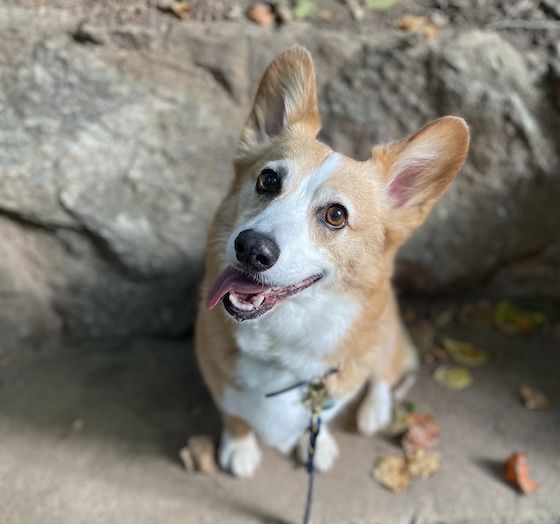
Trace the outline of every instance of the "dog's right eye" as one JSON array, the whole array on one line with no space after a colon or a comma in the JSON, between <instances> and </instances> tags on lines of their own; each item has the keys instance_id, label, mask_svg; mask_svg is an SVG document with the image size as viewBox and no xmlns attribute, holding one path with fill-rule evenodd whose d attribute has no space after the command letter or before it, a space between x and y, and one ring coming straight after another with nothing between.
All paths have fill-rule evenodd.
<instances>
[{"instance_id":1,"label":"dog's right eye","mask_svg":"<svg viewBox=\"0 0 560 524\"><path fill-rule=\"evenodd\" d=\"M281 179L278 173L273 170L269 168L265 168L259 175L257 179L256 188L256 193L271 196L275 196L280 193L281 187Z\"/></svg>"}]
</instances>

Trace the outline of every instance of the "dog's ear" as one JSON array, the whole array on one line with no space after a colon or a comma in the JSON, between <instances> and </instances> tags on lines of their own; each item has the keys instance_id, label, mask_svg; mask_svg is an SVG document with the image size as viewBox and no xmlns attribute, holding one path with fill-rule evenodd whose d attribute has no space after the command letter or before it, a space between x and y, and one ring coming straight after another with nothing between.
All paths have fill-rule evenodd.
<instances>
[{"instance_id":1,"label":"dog's ear","mask_svg":"<svg viewBox=\"0 0 560 524\"><path fill-rule=\"evenodd\" d=\"M297 126L304 133L309 133L315 136L319 132L321 125L317 105L316 84L313 63L310 53L302 47L294 47L279 55L268 67L261 81L248 119L242 132L238 148L238 156L253 152L269 142L273 138L279 135L288 128Z\"/></svg>"},{"instance_id":2,"label":"dog's ear","mask_svg":"<svg viewBox=\"0 0 560 524\"><path fill-rule=\"evenodd\" d=\"M457 117L444 117L432 122L414 134L401 141L374 148L372 154L373 159L382 178L390 207L389 229L395 229L401 233L403 238L422 223L435 203L460 170L466 158L469 145L469 130L465 121Z\"/></svg>"}]
</instances>

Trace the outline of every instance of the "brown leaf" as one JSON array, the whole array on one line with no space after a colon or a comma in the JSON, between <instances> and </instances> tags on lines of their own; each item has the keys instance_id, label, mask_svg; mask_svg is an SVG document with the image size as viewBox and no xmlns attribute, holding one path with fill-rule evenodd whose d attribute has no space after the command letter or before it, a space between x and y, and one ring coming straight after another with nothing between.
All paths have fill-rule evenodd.
<instances>
[{"instance_id":1,"label":"brown leaf","mask_svg":"<svg viewBox=\"0 0 560 524\"><path fill-rule=\"evenodd\" d=\"M196 471L208 474L216 472L217 468L215 457L215 449L213 441L209 436L194 436L189 438L188 444L180 450L179 455L187 471Z\"/></svg>"},{"instance_id":2,"label":"brown leaf","mask_svg":"<svg viewBox=\"0 0 560 524\"><path fill-rule=\"evenodd\" d=\"M419 450L433 447L439 443L440 431L440 426L438 421L434 418L428 415L420 413L412 413L408 419L408 428L401 440L401 444L407 456L411 456Z\"/></svg>"},{"instance_id":3,"label":"brown leaf","mask_svg":"<svg viewBox=\"0 0 560 524\"><path fill-rule=\"evenodd\" d=\"M528 385L523 385L519 388L518 392L525 407L530 410L545 410L549 408L550 404L549 400L545 393L538 389Z\"/></svg>"},{"instance_id":4,"label":"brown leaf","mask_svg":"<svg viewBox=\"0 0 560 524\"><path fill-rule=\"evenodd\" d=\"M405 490L409 486L411 478L405 458L400 456L386 456L381 458L375 469L372 472L373 478L382 485L394 493L401 492Z\"/></svg>"},{"instance_id":5,"label":"brown leaf","mask_svg":"<svg viewBox=\"0 0 560 524\"><path fill-rule=\"evenodd\" d=\"M256 2L251 6L247 12L247 17L252 21L260 25L265 26L269 26L273 24L275 20L275 16L270 7L265 4L260 2Z\"/></svg>"},{"instance_id":6,"label":"brown leaf","mask_svg":"<svg viewBox=\"0 0 560 524\"><path fill-rule=\"evenodd\" d=\"M540 488L540 484L536 483L529 475L527 455L521 452L516 452L507 459L505 466L505 480L519 489L524 494L528 496Z\"/></svg>"},{"instance_id":7,"label":"brown leaf","mask_svg":"<svg viewBox=\"0 0 560 524\"><path fill-rule=\"evenodd\" d=\"M175 1L164 0L160 0L157 5L160 10L170 12L182 20L186 20L192 7L192 1L183 1L179 0Z\"/></svg>"},{"instance_id":8,"label":"brown leaf","mask_svg":"<svg viewBox=\"0 0 560 524\"><path fill-rule=\"evenodd\" d=\"M405 31L418 33L426 37L433 37L439 32L439 28L429 17L412 15L405 15L399 19L397 26Z\"/></svg>"}]
</instances>

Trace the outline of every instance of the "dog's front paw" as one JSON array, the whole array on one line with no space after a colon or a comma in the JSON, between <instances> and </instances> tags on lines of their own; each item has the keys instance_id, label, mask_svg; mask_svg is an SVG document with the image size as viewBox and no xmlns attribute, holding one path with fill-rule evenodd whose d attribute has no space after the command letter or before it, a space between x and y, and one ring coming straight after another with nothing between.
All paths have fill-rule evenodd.
<instances>
[{"instance_id":1,"label":"dog's front paw","mask_svg":"<svg viewBox=\"0 0 560 524\"><path fill-rule=\"evenodd\" d=\"M384 428L390 424L392 416L392 400L390 387L384 382L379 382L374 384L371 390L366 396L359 408L357 414L357 426L360 433L369 436Z\"/></svg>"},{"instance_id":2,"label":"dog's front paw","mask_svg":"<svg viewBox=\"0 0 560 524\"><path fill-rule=\"evenodd\" d=\"M339 455L339 450L338 445L326 426L323 426L316 441L316 447L314 461L314 465L317 470L323 472L330 470ZM304 464L306 464L308 459L308 453L309 433L305 432L300 438L298 445L298 454L300 461Z\"/></svg>"},{"instance_id":3,"label":"dog's front paw","mask_svg":"<svg viewBox=\"0 0 560 524\"><path fill-rule=\"evenodd\" d=\"M255 472L261 461L261 453L255 435L252 433L240 438L233 438L228 431L223 431L219 452L219 463L222 469L229 471L235 476L244 478L251 477Z\"/></svg>"}]
</instances>

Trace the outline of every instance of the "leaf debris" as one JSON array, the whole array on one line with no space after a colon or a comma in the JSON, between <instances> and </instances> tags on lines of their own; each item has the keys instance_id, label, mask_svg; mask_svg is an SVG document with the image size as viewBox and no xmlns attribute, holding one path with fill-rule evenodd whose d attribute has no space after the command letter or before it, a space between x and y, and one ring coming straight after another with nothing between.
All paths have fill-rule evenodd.
<instances>
[{"instance_id":1,"label":"leaf debris","mask_svg":"<svg viewBox=\"0 0 560 524\"><path fill-rule=\"evenodd\" d=\"M518 390L519 395L525 407L530 410L545 410L549 408L550 402L548 398L545 393L541 390L531 386L527 385L522 385Z\"/></svg>"},{"instance_id":2,"label":"leaf debris","mask_svg":"<svg viewBox=\"0 0 560 524\"><path fill-rule=\"evenodd\" d=\"M540 488L540 485L532 479L529 473L527 455L522 452L516 452L509 457L505 464L505 480L509 483L516 487L525 495L530 495Z\"/></svg>"},{"instance_id":3,"label":"leaf debris","mask_svg":"<svg viewBox=\"0 0 560 524\"><path fill-rule=\"evenodd\" d=\"M442 365L436 369L433 375L434 380L442 387L450 390L461 391L472 385L473 379L471 372L466 367Z\"/></svg>"},{"instance_id":4,"label":"leaf debris","mask_svg":"<svg viewBox=\"0 0 560 524\"><path fill-rule=\"evenodd\" d=\"M452 358L459 364L472 367L485 364L488 360L488 356L486 352L471 343L461 341L447 337L444 337L442 341L443 346Z\"/></svg>"}]
</instances>

